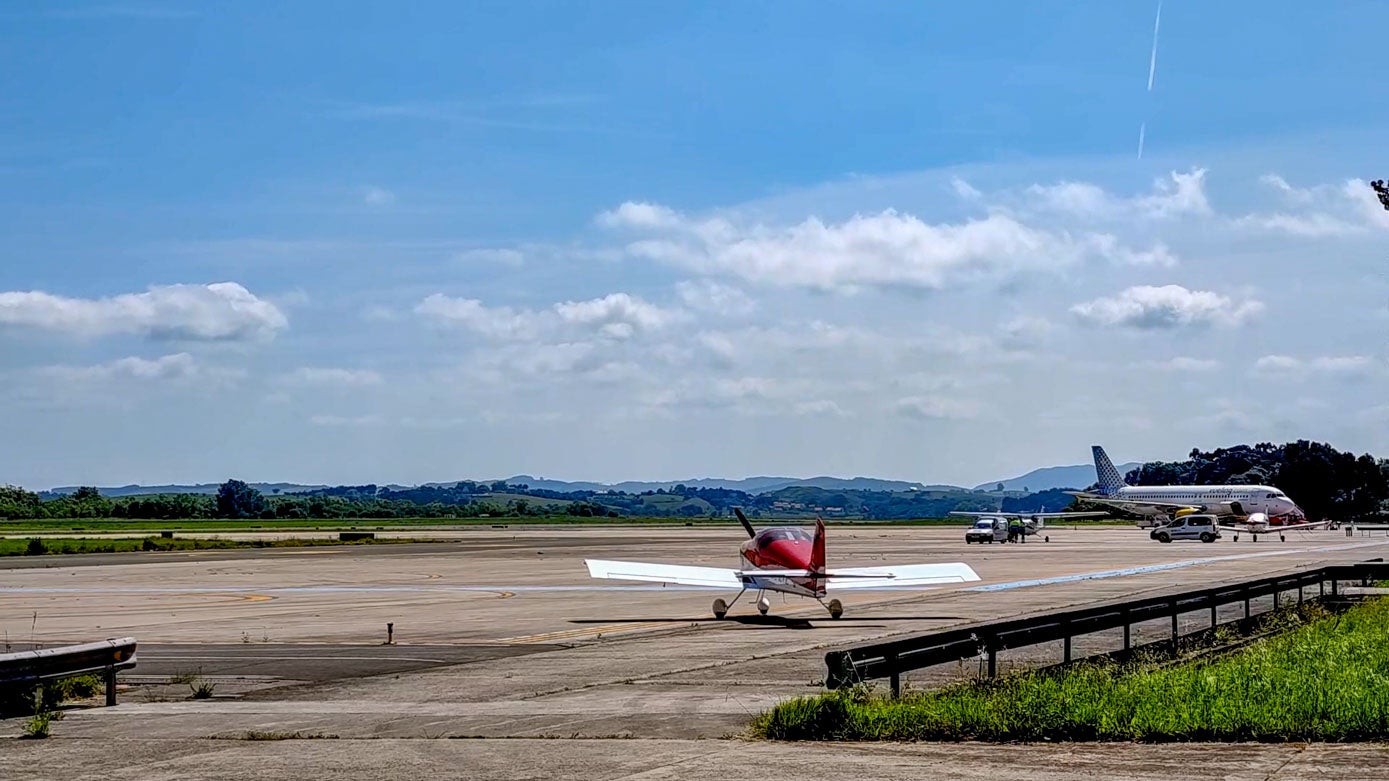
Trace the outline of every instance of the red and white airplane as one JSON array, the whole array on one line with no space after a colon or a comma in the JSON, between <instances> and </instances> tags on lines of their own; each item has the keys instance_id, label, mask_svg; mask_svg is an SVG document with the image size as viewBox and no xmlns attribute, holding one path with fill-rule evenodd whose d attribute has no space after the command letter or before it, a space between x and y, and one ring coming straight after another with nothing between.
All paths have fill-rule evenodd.
<instances>
[{"instance_id":1,"label":"red and white airplane","mask_svg":"<svg viewBox=\"0 0 1389 781\"><path fill-rule=\"evenodd\" d=\"M772 605L764 592L779 592L814 598L836 619L843 614L843 606L839 599L825 600L828 590L925 587L980 580L979 576L965 563L954 563L826 569L824 522L817 517L814 535L799 527L774 527L756 531L741 510L734 511L750 538L740 548L742 568L734 569L605 560L586 560L590 575L595 578L644 581L689 586L738 589L739 593L728 603L722 597L714 600L711 612L720 620L747 590L758 590L757 609L765 616Z\"/></svg>"}]
</instances>

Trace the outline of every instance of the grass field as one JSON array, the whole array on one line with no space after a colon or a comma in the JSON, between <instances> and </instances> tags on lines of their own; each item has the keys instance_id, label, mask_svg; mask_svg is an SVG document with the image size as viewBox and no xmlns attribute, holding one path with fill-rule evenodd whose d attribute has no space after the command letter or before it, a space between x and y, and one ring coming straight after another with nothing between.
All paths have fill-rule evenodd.
<instances>
[{"instance_id":1,"label":"grass field","mask_svg":"<svg viewBox=\"0 0 1389 781\"><path fill-rule=\"evenodd\" d=\"M1323 741L1384 740L1389 737L1389 674L1389 600L1375 600L1253 644L1228 656L1167 667L1081 664L1057 673L1032 672L1006 677L995 682L972 682L893 700L854 690L788 701L757 718L752 731L765 738L791 740L1182 741Z\"/></svg>"},{"instance_id":2,"label":"grass field","mask_svg":"<svg viewBox=\"0 0 1389 781\"><path fill-rule=\"evenodd\" d=\"M333 539L239 540L144 537L126 539L65 537L61 538L0 539L0 556L49 555L96 553L113 553L139 551L173 551L254 548L278 548L334 545L381 544L426 542L430 540L391 539L365 540L346 542Z\"/></svg>"}]
</instances>

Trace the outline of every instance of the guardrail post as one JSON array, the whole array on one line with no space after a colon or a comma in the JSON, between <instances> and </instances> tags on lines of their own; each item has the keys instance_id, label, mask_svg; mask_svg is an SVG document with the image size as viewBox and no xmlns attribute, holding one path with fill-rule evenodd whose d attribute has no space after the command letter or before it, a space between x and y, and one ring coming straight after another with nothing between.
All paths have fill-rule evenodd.
<instances>
[{"instance_id":1,"label":"guardrail post","mask_svg":"<svg viewBox=\"0 0 1389 781\"><path fill-rule=\"evenodd\" d=\"M1063 663L1068 664L1072 661L1072 638L1070 634L1067 634L1064 639L1063 650Z\"/></svg>"},{"instance_id":2,"label":"guardrail post","mask_svg":"<svg viewBox=\"0 0 1389 781\"><path fill-rule=\"evenodd\" d=\"M1325 598L1325 580L1318 580L1319 592L1319 598Z\"/></svg>"},{"instance_id":3,"label":"guardrail post","mask_svg":"<svg viewBox=\"0 0 1389 781\"><path fill-rule=\"evenodd\" d=\"M1173 601L1171 606L1172 610L1171 623L1171 639L1175 651L1179 637L1179 615L1177 602Z\"/></svg>"},{"instance_id":4,"label":"guardrail post","mask_svg":"<svg viewBox=\"0 0 1389 781\"><path fill-rule=\"evenodd\" d=\"M1279 591L1276 587L1273 593L1273 610L1276 612L1279 608Z\"/></svg>"},{"instance_id":5,"label":"guardrail post","mask_svg":"<svg viewBox=\"0 0 1389 781\"><path fill-rule=\"evenodd\" d=\"M1126 606L1121 612L1124 621L1123 630L1123 647L1125 651L1131 650L1131 623L1129 614L1129 610Z\"/></svg>"},{"instance_id":6,"label":"guardrail post","mask_svg":"<svg viewBox=\"0 0 1389 781\"><path fill-rule=\"evenodd\" d=\"M997 651L991 638L987 644L987 677L991 679L997 676Z\"/></svg>"},{"instance_id":7,"label":"guardrail post","mask_svg":"<svg viewBox=\"0 0 1389 781\"><path fill-rule=\"evenodd\" d=\"M891 696L895 699L900 697L901 693L900 670L898 666L898 656L894 653L889 653L884 655L884 661L889 670L889 681Z\"/></svg>"},{"instance_id":8,"label":"guardrail post","mask_svg":"<svg viewBox=\"0 0 1389 781\"><path fill-rule=\"evenodd\" d=\"M1217 627L1218 623L1218 602L1216 597L1213 595L1210 597L1211 601L1210 607L1211 621L1211 628L1213 629Z\"/></svg>"},{"instance_id":9,"label":"guardrail post","mask_svg":"<svg viewBox=\"0 0 1389 781\"><path fill-rule=\"evenodd\" d=\"M1338 580L1334 576L1331 580L1331 595L1334 597L1338 596Z\"/></svg>"},{"instance_id":10,"label":"guardrail post","mask_svg":"<svg viewBox=\"0 0 1389 781\"><path fill-rule=\"evenodd\" d=\"M110 666L105 669L104 677L105 687L105 703L108 708L117 705L116 690L116 670L114 666Z\"/></svg>"},{"instance_id":11,"label":"guardrail post","mask_svg":"<svg viewBox=\"0 0 1389 781\"><path fill-rule=\"evenodd\" d=\"M1250 598L1246 592L1243 602L1244 612L1244 617L1247 621L1250 617L1251 613L1251 605Z\"/></svg>"},{"instance_id":12,"label":"guardrail post","mask_svg":"<svg viewBox=\"0 0 1389 781\"><path fill-rule=\"evenodd\" d=\"M1302 605L1304 597L1303 593L1304 589L1302 584L1299 584L1298 590L1298 594L1297 603L1299 607Z\"/></svg>"}]
</instances>

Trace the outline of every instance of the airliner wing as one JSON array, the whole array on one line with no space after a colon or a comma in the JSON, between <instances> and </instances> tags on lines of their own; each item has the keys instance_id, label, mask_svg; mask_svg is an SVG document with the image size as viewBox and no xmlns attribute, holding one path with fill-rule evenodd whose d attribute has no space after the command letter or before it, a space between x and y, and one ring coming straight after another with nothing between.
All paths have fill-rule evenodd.
<instances>
[{"instance_id":1,"label":"airliner wing","mask_svg":"<svg viewBox=\"0 0 1389 781\"><path fill-rule=\"evenodd\" d=\"M737 570L731 569L635 562L603 560L585 560L592 578L614 579L664 583L679 585L740 589L744 587Z\"/></svg>"},{"instance_id":2,"label":"airliner wing","mask_svg":"<svg viewBox=\"0 0 1389 781\"><path fill-rule=\"evenodd\" d=\"M836 569L828 573L828 588L832 590L900 588L907 588L968 582L981 580L974 570L964 563L945 563L941 564L928 564Z\"/></svg>"},{"instance_id":3,"label":"airliner wing","mask_svg":"<svg viewBox=\"0 0 1389 781\"><path fill-rule=\"evenodd\" d=\"M1079 492L1068 492L1072 495L1090 502L1118 507L1122 509L1149 508L1160 510L1174 510L1189 509L1199 511L1206 509L1203 505L1199 505L1187 503L1171 503L1148 500L1129 500Z\"/></svg>"}]
</instances>

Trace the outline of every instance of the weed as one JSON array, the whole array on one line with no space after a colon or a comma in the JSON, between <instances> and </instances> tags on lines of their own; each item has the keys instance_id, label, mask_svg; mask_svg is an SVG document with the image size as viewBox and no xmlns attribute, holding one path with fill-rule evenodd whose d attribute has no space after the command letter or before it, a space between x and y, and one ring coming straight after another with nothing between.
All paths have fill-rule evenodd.
<instances>
[{"instance_id":1,"label":"weed","mask_svg":"<svg viewBox=\"0 0 1389 781\"><path fill-rule=\"evenodd\" d=\"M269 741L315 739L337 739L338 735L317 733L306 733L298 731L273 731L247 730L234 738L237 739L251 741Z\"/></svg>"},{"instance_id":2,"label":"weed","mask_svg":"<svg viewBox=\"0 0 1389 781\"><path fill-rule=\"evenodd\" d=\"M216 686L214 682L199 678L196 678L188 683L192 692L192 699L207 699L212 697Z\"/></svg>"},{"instance_id":3,"label":"weed","mask_svg":"<svg viewBox=\"0 0 1389 781\"><path fill-rule=\"evenodd\" d=\"M1286 633L1259 640L1228 655L1172 665L1155 656L1139 657L1122 664L1105 661L1080 663L1060 670L1022 672L990 681L966 682L896 700L873 696L862 686L788 701L759 716L751 725L754 735L781 740L1138 740L1303 741L1383 740L1389 733L1389 690L1377 683L1389 677L1389 659L1380 650L1389 631L1389 600L1364 603L1337 617L1322 616L1307 624L1292 611L1273 620Z\"/></svg>"}]
</instances>

